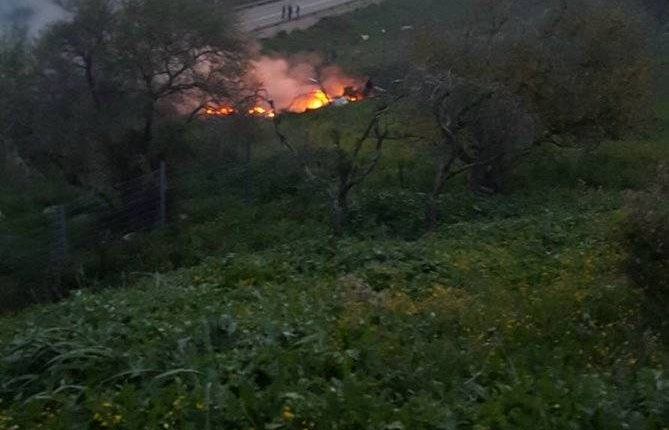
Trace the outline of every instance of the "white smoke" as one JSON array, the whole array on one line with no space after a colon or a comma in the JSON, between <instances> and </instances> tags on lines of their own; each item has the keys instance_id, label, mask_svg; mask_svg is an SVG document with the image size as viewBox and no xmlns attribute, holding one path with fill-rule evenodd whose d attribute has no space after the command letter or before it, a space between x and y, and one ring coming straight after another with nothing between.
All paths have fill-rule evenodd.
<instances>
[{"instance_id":1,"label":"white smoke","mask_svg":"<svg viewBox=\"0 0 669 430\"><path fill-rule=\"evenodd\" d=\"M48 24L66 17L66 12L52 1L54 0L0 0L0 30L6 30L23 27L27 28L30 35L35 35Z\"/></svg>"},{"instance_id":2,"label":"white smoke","mask_svg":"<svg viewBox=\"0 0 669 430\"><path fill-rule=\"evenodd\" d=\"M315 91L321 90L330 98L340 97L344 95L346 87L359 88L364 87L364 80L349 76L336 66L325 66L318 56L305 54L289 57L267 56L261 56L252 62L252 74L255 82L259 83L266 92L268 97L274 101L275 105L279 111L286 111L301 112L309 108L311 96Z\"/></svg>"}]
</instances>

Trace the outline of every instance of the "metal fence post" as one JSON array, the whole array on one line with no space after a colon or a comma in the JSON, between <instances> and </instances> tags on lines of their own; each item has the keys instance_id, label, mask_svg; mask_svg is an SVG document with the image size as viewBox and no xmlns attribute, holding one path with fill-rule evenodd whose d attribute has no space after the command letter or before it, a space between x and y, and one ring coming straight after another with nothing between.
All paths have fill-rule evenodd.
<instances>
[{"instance_id":1,"label":"metal fence post","mask_svg":"<svg viewBox=\"0 0 669 430\"><path fill-rule=\"evenodd\" d=\"M166 223L166 206L167 188L167 184L166 165L165 161L160 161L160 182L159 186L160 198L159 205L160 203L159 212L159 224L163 227Z\"/></svg>"},{"instance_id":2,"label":"metal fence post","mask_svg":"<svg viewBox=\"0 0 669 430\"><path fill-rule=\"evenodd\" d=\"M68 254L68 241L66 213L66 209L64 205L54 207L52 214L52 226L54 237L54 246L52 252L52 264L61 264L66 261Z\"/></svg>"}]
</instances>

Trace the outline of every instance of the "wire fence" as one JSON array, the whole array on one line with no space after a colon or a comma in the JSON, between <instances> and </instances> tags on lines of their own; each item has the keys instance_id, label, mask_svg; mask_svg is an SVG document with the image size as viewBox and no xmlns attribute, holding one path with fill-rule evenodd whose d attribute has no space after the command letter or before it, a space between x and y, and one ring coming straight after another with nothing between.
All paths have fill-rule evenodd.
<instances>
[{"instance_id":1,"label":"wire fence","mask_svg":"<svg viewBox=\"0 0 669 430\"><path fill-rule=\"evenodd\" d=\"M188 249L178 249L180 230L208 220L229 208L232 215L243 207L256 205L273 199L277 194L301 192L313 196L312 189L304 190L299 165L289 156L278 155L254 162L237 160L218 163L208 162L189 166L169 167L163 162L159 168L139 176L59 204L18 217L8 217L0 222L0 311L11 310L35 303L58 300L74 289L98 285L123 285L123 280L137 272L168 270L183 263L194 264L201 255L197 244ZM166 237L144 235L155 230Z\"/></svg>"},{"instance_id":2,"label":"wire fence","mask_svg":"<svg viewBox=\"0 0 669 430\"><path fill-rule=\"evenodd\" d=\"M17 295L24 296L19 302L24 301L30 290L45 282L52 283L66 272L76 270L76 266L92 252L116 242L128 239L130 234L153 229L168 224L167 212L169 192L166 163L161 163L160 168L130 180L117 183L106 193L92 193L63 204L46 208L43 212L31 214L14 220L4 220L0 225L0 310L12 307L10 301L17 301ZM184 180L198 171L184 171L173 174L174 181ZM33 296L30 301L43 301ZM42 300L49 300L54 298L48 297Z\"/></svg>"},{"instance_id":3,"label":"wire fence","mask_svg":"<svg viewBox=\"0 0 669 430\"><path fill-rule=\"evenodd\" d=\"M254 167L249 163L222 163L216 167L196 166L188 168L170 169L162 162L159 168L129 180L117 183L101 192L91 192L69 201L17 218L4 219L0 224L0 310L16 307L8 304L8 296L47 295L42 299L32 297L29 303L52 300L49 290L65 278L64 289L86 286L127 269L121 259L131 260L139 253L152 251L141 248L146 242L138 233L151 231L159 227L183 223L181 216L189 218L189 205L193 202L202 205L201 211L209 216L228 201L247 203L258 198L265 198L277 184L276 175L265 175L267 166ZM82 270L86 271L84 280L74 280L78 284L72 285L72 277ZM169 216L169 212L180 210L180 215ZM146 268L151 266L137 263L138 267ZM290 167L284 166L284 174L290 171ZM41 291L28 294L31 289ZM197 216L202 214L196 209Z\"/></svg>"}]
</instances>

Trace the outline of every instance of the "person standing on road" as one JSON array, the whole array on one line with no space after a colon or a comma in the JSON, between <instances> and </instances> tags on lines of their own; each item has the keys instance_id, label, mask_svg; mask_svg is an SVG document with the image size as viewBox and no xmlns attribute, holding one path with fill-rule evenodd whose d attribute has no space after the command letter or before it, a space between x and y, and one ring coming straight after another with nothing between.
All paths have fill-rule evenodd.
<instances>
[{"instance_id":1,"label":"person standing on road","mask_svg":"<svg viewBox=\"0 0 669 430\"><path fill-rule=\"evenodd\" d=\"M296 8L296 19L299 19L300 17L300 5L297 5Z\"/></svg>"},{"instance_id":2,"label":"person standing on road","mask_svg":"<svg viewBox=\"0 0 669 430\"><path fill-rule=\"evenodd\" d=\"M291 21L293 16L293 7L294 6L290 5L288 7L288 20Z\"/></svg>"},{"instance_id":3,"label":"person standing on road","mask_svg":"<svg viewBox=\"0 0 669 430\"><path fill-rule=\"evenodd\" d=\"M282 10L281 19L284 20L285 20L286 16L286 6L284 3L282 6Z\"/></svg>"}]
</instances>

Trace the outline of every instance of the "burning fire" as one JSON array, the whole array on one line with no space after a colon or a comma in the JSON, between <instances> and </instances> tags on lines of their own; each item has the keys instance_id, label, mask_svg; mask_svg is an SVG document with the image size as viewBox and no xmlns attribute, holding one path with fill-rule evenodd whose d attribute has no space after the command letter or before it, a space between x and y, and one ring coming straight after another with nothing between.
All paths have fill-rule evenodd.
<instances>
[{"instance_id":1,"label":"burning fire","mask_svg":"<svg viewBox=\"0 0 669 430\"><path fill-rule=\"evenodd\" d=\"M302 113L308 110L317 110L330 104L331 100L323 90L318 89L312 92L297 97L290 106L288 110L292 112Z\"/></svg>"},{"instance_id":2,"label":"burning fire","mask_svg":"<svg viewBox=\"0 0 669 430\"><path fill-rule=\"evenodd\" d=\"M363 81L347 76L338 68L333 66L327 67L318 71L313 59L290 60L281 58L262 57L253 63L254 67L250 79L262 84L266 91L269 99L273 100L276 111L271 108L267 102L261 100L241 110L251 116L265 118L273 118L279 112L303 113L307 111L320 109L330 105L340 105L363 100L369 91L369 84L365 85ZM232 105L208 105L204 110L204 114L208 116L229 116L239 113Z\"/></svg>"},{"instance_id":3,"label":"burning fire","mask_svg":"<svg viewBox=\"0 0 669 430\"><path fill-rule=\"evenodd\" d=\"M364 99L364 94L347 86L343 94L332 97L326 94L324 90L320 89L315 90L297 97L285 111L296 113L303 113L312 110L316 110L334 104L340 105L360 101ZM233 107L229 106L208 106L204 109L204 113L209 116L230 116L236 114L237 110ZM248 109L247 113L251 116L267 118L274 118L277 114L268 106L255 105Z\"/></svg>"},{"instance_id":4,"label":"burning fire","mask_svg":"<svg viewBox=\"0 0 669 430\"><path fill-rule=\"evenodd\" d=\"M232 107L226 106L220 106L216 107L212 106L207 106L204 110L204 111L206 115L215 116L228 116L233 114L237 111Z\"/></svg>"},{"instance_id":5,"label":"burning fire","mask_svg":"<svg viewBox=\"0 0 669 430\"><path fill-rule=\"evenodd\" d=\"M259 106L255 106L250 109L249 108L248 114L253 116L257 116L270 118L274 118L275 116L275 112L273 112L270 108L266 108Z\"/></svg>"},{"instance_id":6,"label":"burning fire","mask_svg":"<svg viewBox=\"0 0 669 430\"><path fill-rule=\"evenodd\" d=\"M289 107L285 110L289 112L298 113L303 113L312 110L316 110L330 105L334 103L340 105L360 101L365 97L361 92L357 92L353 89L347 88L348 91L343 94L333 97L328 96L322 89L318 89L306 94L298 96ZM209 116L230 116L236 114L237 110L233 107L229 106L209 106L204 109L204 113ZM265 107L258 105L249 108L247 112L249 116L268 118L273 118L277 115L269 106Z\"/></svg>"}]
</instances>

